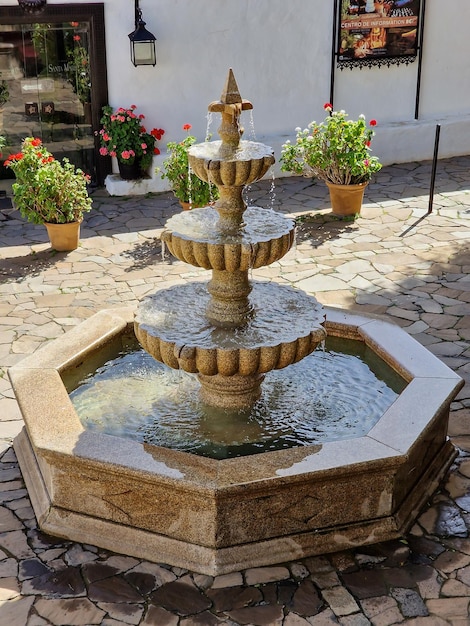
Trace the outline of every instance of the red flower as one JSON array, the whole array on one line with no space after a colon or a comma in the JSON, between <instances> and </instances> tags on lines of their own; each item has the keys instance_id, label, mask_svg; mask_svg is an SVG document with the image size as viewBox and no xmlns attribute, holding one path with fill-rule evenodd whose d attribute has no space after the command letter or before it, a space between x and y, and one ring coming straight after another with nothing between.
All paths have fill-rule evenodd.
<instances>
[{"instance_id":1,"label":"red flower","mask_svg":"<svg viewBox=\"0 0 470 626\"><path fill-rule=\"evenodd\" d=\"M156 147L155 146L153 151L155 155L159 155L160 153L160 152L159 148Z\"/></svg>"},{"instance_id":2,"label":"red flower","mask_svg":"<svg viewBox=\"0 0 470 626\"><path fill-rule=\"evenodd\" d=\"M10 167L10 166L13 161L17 161L21 160L24 156L24 154L20 152L20 153L15 154L11 154L4 163L5 168L6 167Z\"/></svg>"},{"instance_id":3,"label":"red flower","mask_svg":"<svg viewBox=\"0 0 470 626\"><path fill-rule=\"evenodd\" d=\"M331 111L333 109L333 105L330 103L325 103L323 106L324 110L329 111Z\"/></svg>"},{"instance_id":4,"label":"red flower","mask_svg":"<svg viewBox=\"0 0 470 626\"><path fill-rule=\"evenodd\" d=\"M162 140L161 139L165 132L163 129L157 129L155 128L150 131L150 134L158 140Z\"/></svg>"},{"instance_id":5,"label":"red flower","mask_svg":"<svg viewBox=\"0 0 470 626\"><path fill-rule=\"evenodd\" d=\"M377 125L377 121L375 119L371 119L373 120L370 120L369 125L372 126L372 127Z\"/></svg>"},{"instance_id":6,"label":"red flower","mask_svg":"<svg viewBox=\"0 0 470 626\"><path fill-rule=\"evenodd\" d=\"M370 147L371 143L371 141L366 141L365 143L366 147Z\"/></svg>"},{"instance_id":7,"label":"red flower","mask_svg":"<svg viewBox=\"0 0 470 626\"><path fill-rule=\"evenodd\" d=\"M79 22L70 22L70 25L73 27L77 27L79 26Z\"/></svg>"},{"instance_id":8,"label":"red flower","mask_svg":"<svg viewBox=\"0 0 470 626\"><path fill-rule=\"evenodd\" d=\"M81 40L81 37L78 35L74 35L73 38L73 40L77 42Z\"/></svg>"},{"instance_id":9,"label":"red flower","mask_svg":"<svg viewBox=\"0 0 470 626\"><path fill-rule=\"evenodd\" d=\"M41 139L37 138L35 138L31 141L31 145L35 147L40 146L42 142Z\"/></svg>"},{"instance_id":10,"label":"red flower","mask_svg":"<svg viewBox=\"0 0 470 626\"><path fill-rule=\"evenodd\" d=\"M191 130L192 126L191 124L184 124L183 126L183 130L187 131Z\"/></svg>"}]
</instances>

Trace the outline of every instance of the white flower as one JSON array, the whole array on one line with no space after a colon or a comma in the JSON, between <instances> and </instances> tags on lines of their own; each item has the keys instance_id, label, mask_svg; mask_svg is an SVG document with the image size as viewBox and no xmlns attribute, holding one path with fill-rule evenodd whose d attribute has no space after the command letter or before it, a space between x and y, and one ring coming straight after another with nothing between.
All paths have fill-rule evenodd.
<instances>
[{"instance_id":1,"label":"white flower","mask_svg":"<svg viewBox=\"0 0 470 626\"><path fill-rule=\"evenodd\" d=\"M297 133L301 132L301 128L300 127L296 127L295 130L296 134Z\"/></svg>"},{"instance_id":2,"label":"white flower","mask_svg":"<svg viewBox=\"0 0 470 626\"><path fill-rule=\"evenodd\" d=\"M358 119L365 120L365 116L364 114L360 114L359 117L360 118Z\"/></svg>"}]
</instances>

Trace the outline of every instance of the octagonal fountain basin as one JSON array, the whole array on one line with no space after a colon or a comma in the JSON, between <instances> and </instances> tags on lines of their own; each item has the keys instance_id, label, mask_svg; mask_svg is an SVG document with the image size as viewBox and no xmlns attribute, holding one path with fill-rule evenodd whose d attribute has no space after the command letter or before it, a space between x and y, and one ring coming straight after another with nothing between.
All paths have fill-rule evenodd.
<instances>
[{"instance_id":1,"label":"octagonal fountain basin","mask_svg":"<svg viewBox=\"0 0 470 626\"><path fill-rule=\"evenodd\" d=\"M353 438L319 441L230 458L212 458L135 439L84 428L69 395L86 373L92 372L136 343L133 331L134 311L120 309L101 311L10 369L9 374L26 425L13 443L40 528L46 533L118 552L211 575L282 562L400 537L411 525L444 476L456 454L446 435L450 404L464 381L400 328L382 320L325 307L327 337L358 341L403 379L402 390L366 432L353 434Z\"/></svg>"}]
</instances>

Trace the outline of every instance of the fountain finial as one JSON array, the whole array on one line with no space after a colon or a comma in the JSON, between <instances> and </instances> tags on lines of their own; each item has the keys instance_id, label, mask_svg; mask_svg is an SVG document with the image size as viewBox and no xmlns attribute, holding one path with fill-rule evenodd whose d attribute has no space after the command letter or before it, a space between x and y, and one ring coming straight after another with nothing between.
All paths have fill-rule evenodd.
<instances>
[{"instance_id":1,"label":"fountain finial","mask_svg":"<svg viewBox=\"0 0 470 626\"><path fill-rule=\"evenodd\" d=\"M220 102L226 104L230 104L241 103L242 101L239 91L239 89L233 73L233 71L230 67L227 77L225 85L221 97Z\"/></svg>"},{"instance_id":2,"label":"fountain finial","mask_svg":"<svg viewBox=\"0 0 470 626\"><path fill-rule=\"evenodd\" d=\"M222 141L220 152L223 156L229 156L239 145L240 140L244 130L239 123L239 119L242 111L254 109L250 101L242 99L240 95L239 90L232 68L230 68L225 83L220 100L211 102L208 107L209 112L219 112L222 116L222 123L218 130L219 135Z\"/></svg>"}]
</instances>

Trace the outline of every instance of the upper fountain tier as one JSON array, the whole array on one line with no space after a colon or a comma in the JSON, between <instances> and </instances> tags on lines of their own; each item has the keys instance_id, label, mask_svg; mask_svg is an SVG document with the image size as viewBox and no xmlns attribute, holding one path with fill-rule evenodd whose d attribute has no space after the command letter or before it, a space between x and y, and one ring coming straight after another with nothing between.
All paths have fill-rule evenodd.
<instances>
[{"instance_id":1,"label":"upper fountain tier","mask_svg":"<svg viewBox=\"0 0 470 626\"><path fill-rule=\"evenodd\" d=\"M232 70L230 68L220 100L212 102L208 107L209 112L217 112L221 114L221 124L218 131L221 140L193 145L188 151L189 165L197 176L204 181L216 184L221 198L214 204L219 216L218 229L227 233L236 233L243 224L243 214L247 207L242 196L244 187L262 178L275 161L273 151L270 147L260 143L241 140L244 130L240 124L241 111L253 109L252 103L241 98Z\"/></svg>"}]
</instances>

